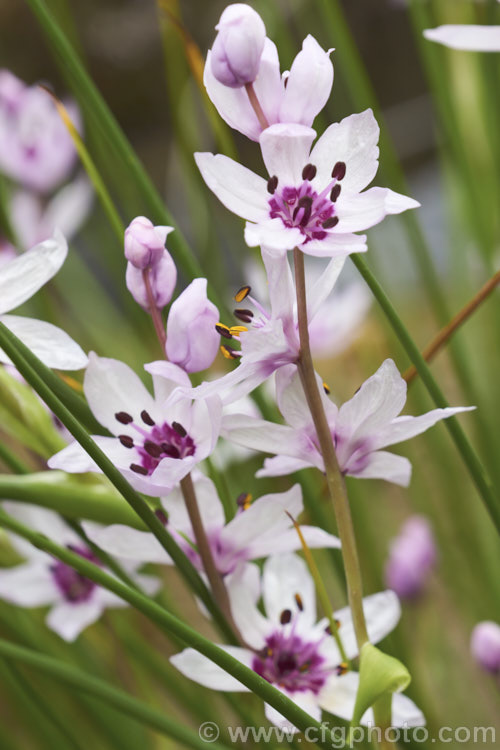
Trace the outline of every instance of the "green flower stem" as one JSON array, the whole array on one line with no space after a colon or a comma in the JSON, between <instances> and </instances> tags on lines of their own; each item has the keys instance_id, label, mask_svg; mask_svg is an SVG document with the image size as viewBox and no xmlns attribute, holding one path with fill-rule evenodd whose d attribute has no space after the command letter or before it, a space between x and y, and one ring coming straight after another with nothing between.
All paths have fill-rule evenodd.
<instances>
[{"instance_id":1,"label":"green flower stem","mask_svg":"<svg viewBox=\"0 0 500 750\"><path fill-rule=\"evenodd\" d=\"M323 737L321 725L281 692L259 675L225 651L140 592L127 586L117 579L109 575L98 566L67 549L60 546L40 533L26 527L0 509L0 526L26 539L37 548L44 551L75 569L79 573L115 594L141 612L165 632L178 638L188 646L193 648L223 669L282 714L303 732L309 727L314 727L318 733L314 736ZM0 641L0 654L14 656L14 652L8 649L20 648ZM76 677L67 677L76 685L90 687L90 682L84 682L83 674ZM67 669L60 666L58 676L62 679L68 674ZM319 741L317 747L329 750L328 742ZM105 694L111 698L109 691L104 689ZM41 655L36 659L47 659Z\"/></svg>"},{"instance_id":2,"label":"green flower stem","mask_svg":"<svg viewBox=\"0 0 500 750\"><path fill-rule=\"evenodd\" d=\"M4 442L0 441L0 460L10 469L17 474L29 474L30 469Z\"/></svg>"},{"instance_id":3,"label":"green flower stem","mask_svg":"<svg viewBox=\"0 0 500 750\"><path fill-rule=\"evenodd\" d=\"M364 259L359 254L352 254L351 258L356 267L370 288L411 361L415 367L429 393L437 407L444 408L448 406L447 400L433 376L418 347L413 340L389 299L381 286L369 269ZM480 461L456 418L452 417L445 420L445 426L449 431L462 458L473 480L496 527L500 532L500 508L491 483Z\"/></svg>"},{"instance_id":4,"label":"green flower stem","mask_svg":"<svg viewBox=\"0 0 500 750\"><path fill-rule=\"evenodd\" d=\"M359 651L365 643L369 641L364 614L362 600L363 593L360 566L351 514L344 479L339 467L331 434L318 388L309 342L305 274L303 253L295 247L294 257L297 304L297 312L300 343L300 354L297 365L304 392L314 424L325 467L326 479L337 523L346 575L349 602Z\"/></svg>"},{"instance_id":5,"label":"green flower stem","mask_svg":"<svg viewBox=\"0 0 500 750\"><path fill-rule=\"evenodd\" d=\"M224 634L232 640L232 632L200 576L192 564L145 501L128 483L120 472L100 449L91 437L51 390L38 372L39 361L19 339L0 322L0 345L8 355L24 378L40 396L104 473L139 517L158 540L167 553L172 559L195 594L199 596Z\"/></svg>"},{"instance_id":6,"label":"green flower stem","mask_svg":"<svg viewBox=\"0 0 500 750\"><path fill-rule=\"evenodd\" d=\"M81 691L110 705L129 716L167 736L197 750L206 750L206 743L199 737L198 733L179 724L164 713L151 707L104 681L88 674L65 663L37 652L0 639L0 654L6 659L22 663L52 677L76 690ZM211 747L215 750L222 750L225 746L219 743L211 743Z\"/></svg>"}]
</instances>

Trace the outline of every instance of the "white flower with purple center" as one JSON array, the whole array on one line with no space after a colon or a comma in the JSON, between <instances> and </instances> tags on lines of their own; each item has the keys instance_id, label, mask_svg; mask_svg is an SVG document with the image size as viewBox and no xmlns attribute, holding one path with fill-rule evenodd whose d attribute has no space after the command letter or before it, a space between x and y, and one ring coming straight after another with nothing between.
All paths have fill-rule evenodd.
<instances>
[{"instance_id":1,"label":"white flower with purple center","mask_svg":"<svg viewBox=\"0 0 500 750\"><path fill-rule=\"evenodd\" d=\"M195 480L195 489L203 524L217 570L223 575L231 574L240 563L262 558L273 554L301 549L300 539L288 514L297 519L303 510L302 493L299 485L295 485L287 492L264 495L254 502L246 492L238 498L238 510L234 518L226 524L222 505L213 482L199 474ZM171 564L171 560L152 534L116 524L107 527L89 528L88 535L97 545L111 554L139 562ZM202 572L203 567L195 546L195 539L182 494L179 489L175 489L162 502L162 508L157 515L166 524L171 534L196 567ZM301 531L310 548L337 548L341 545L338 539L319 528L301 525Z\"/></svg>"},{"instance_id":2,"label":"white flower with purple center","mask_svg":"<svg viewBox=\"0 0 500 750\"><path fill-rule=\"evenodd\" d=\"M352 717L359 680L359 673L347 670L326 618L317 621L314 583L303 560L293 553L269 558L265 563L261 587L258 570L255 565L242 566L226 580L233 616L247 647L222 646L224 649L263 677L319 721L322 709L349 721ZM172 663L187 677L213 690L247 692L246 687L193 649L187 649L171 658ZM370 640L375 643L381 640L396 626L400 616L399 601L393 592L387 591L364 598L363 604ZM405 696L397 694L393 697L392 725L416 726L425 723L422 714L412 701ZM353 659L358 655L350 609L345 608L333 614L338 624L338 631L347 659ZM273 708L266 704L266 716L273 724L293 729L289 722ZM363 717L363 724L374 720L370 709ZM262 593L265 616L259 608L258 603Z\"/></svg>"},{"instance_id":3,"label":"white flower with purple center","mask_svg":"<svg viewBox=\"0 0 500 750\"><path fill-rule=\"evenodd\" d=\"M338 408L324 392L319 379L325 413L328 421L340 468L343 474L363 478L378 478L404 486L410 484L411 464L407 458L382 450L387 447L411 438L425 431L439 421L476 407L452 407L436 409L417 417L399 415L406 401L407 386L392 360L388 359L381 366L378 371L365 382L351 399ZM296 368L287 367L279 370L276 376L278 406L285 420L285 425L275 424L243 415L227 415L223 420L223 435L238 444L260 451L276 454L273 458L267 459L257 476L281 476L312 466L324 471L324 464L311 415L305 400L301 383Z\"/></svg>"},{"instance_id":4,"label":"white flower with purple center","mask_svg":"<svg viewBox=\"0 0 500 750\"><path fill-rule=\"evenodd\" d=\"M25 540L13 534L8 534L12 544L27 561L11 568L0 568L0 598L19 606L32 608L46 606L51 607L46 620L47 625L65 640L72 641L87 627L98 620L106 608L126 607L127 603L61 561L34 547ZM99 565L99 560L80 537L54 512L24 503L4 502L3 507L9 514L85 559ZM150 594L154 594L159 588L160 581L150 576L136 574L138 565L125 561L120 561L134 578L140 587ZM96 526L89 524L95 531Z\"/></svg>"},{"instance_id":5,"label":"white flower with purple center","mask_svg":"<svg viewBox=\"0 0 500 750\"><path fill-rule=\"evenodd\" d=\"M331 125L310 150L317 133L311 128L296 124L276 124L261 132L260 143L264 162L269 174L267 181L228 157L209 153L194 154L197 164L206 183L228 209L247 220L244 237L249 246L264 246L277 253L297 248L310 255L330 257L366 251L366 237L354 234L380 223L387 214L397 214L419 205L417 201L388 189L375 187L363 190L374 179L378 166L378 149L379 127L370 109Z\"/></svg>"},{"instance_id":6,"label":"white flower with purple center","mask_svg":"<svg viewBox=\"0 0 500 750\"><path fill-rule=\"evenodd\" d=\"M58 272L66 259L68 248L66 240L60 231L56 229L52 238L39 243L27 251L1 264L0 269L0 321L10 330L47 366L61 370L79 370L86 366L88 359L81 347L62 330L47 322L16 315L5 314L18 307L28 300ZM6 354L0 349L0 362L12 363Z\"/></svg>"},{"instance_id":7,"label":"white flower with purple center","mask_svg":"<svg viewBox=\"0 0 500 750\"><path fill-rule=\"evenodd\" d=\"M153 376L155 396L151 395L137 375L125 363L91 354L84 381L84 391L89 405L95 417L114 437L94 436L95 442L135 488L141 492L156 497L167 493L201 461L211 454L218 439L221 417L221 402L217 396L195 401L183 394L190 385L189 376L175 364L161 361L151 363L144 368ZM74 442L51 458L48 463L50 467L73 473L99 471L98 467L78 443Z\"/></svg>"}]
</instances>

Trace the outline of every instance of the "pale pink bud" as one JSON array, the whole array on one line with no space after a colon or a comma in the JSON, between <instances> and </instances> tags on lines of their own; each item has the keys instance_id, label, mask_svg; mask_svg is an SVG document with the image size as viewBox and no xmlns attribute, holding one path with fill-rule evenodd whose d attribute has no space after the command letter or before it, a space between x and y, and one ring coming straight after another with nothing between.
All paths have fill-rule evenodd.
<instances>
[{"instance_id":1,"label":"pale pink bud","mask_svg":"<svg viewBox=\"0 0 500 750\"><path fill-rule=\"evenodd\" d=\"M132 265L139 269L143 269L154 266L162 258L165 247L166 237L173 229L172 227L162 226L154 226L150 220L143 216L140 216L133 219L125 231L124 244L124 248L125 256Z\"/></svg>"},{"instance_id":2,"label":"pale pink bud","mask_svg":"<svg viewBox=\"0 0 500 750\"><path fill-rule=\"evenodd\" d=\"M253 82L257 76L266 36L265 26L259 14L251 7L242 3L237 3L228 6L222 14L216 28L218 32L211 51L211 66L214 77L221 83L232 88L237 88Z\"/></svg>"},{"instance_id":3,"label":"pale pink bud","mask_svg":"<svg viewBox=\"0 0 500 750\"><path fill-rule=\"evenodd\" d=\"M175 264L169 252L165 248L161 257L154 265L144 271L136 267L129 261L127 265L126 276L126 285L136 302L146 310L150 308L144 276L147 272L149 279L153 298L156 307L161 309L170 302L174 291L177 279L177 272Z\"/></svg>"},{"instance_id":4,"label":"pale pink bud","mask_svg":"<svg viewBox=\"0 0 500 750\"><path fill-rule=\"evenodd\" d=\"M471 640L471 650L472 654L475 659L483 669L494 674L500 674L500 625L492 621L483 621L475 626L472 633Z\"/></svg>"},{"instance_id":5,"label":"pale pink bud","mask_svg":"<svg viewBox=\"0 0 500 750\"><path fill-rule=\"evenodd\" d=\"M167 324L167 338L166 351L168 359L190 373L205 370L212 364L218 352L220 341L220 336L215 329L215 325L219 322L219 314L216 306L207 299L207 279L199 278L193 281L174 302L170 309Z\"/></svg>"},{"instance_id":6,"label":"pale pink bud","mask_svg":"<svg viewBox=\"0 0 500 750\"><path fill-rule=\"evenodd\" d=\"M428 521L422 516L413 516L407 520L401 529L400 534L392 541L389 558L386 565L385 574L386 585L397 593L400 598L414 598L420 594L436 561L436 549L432 530Z\"/></svg>"}]
</instances>

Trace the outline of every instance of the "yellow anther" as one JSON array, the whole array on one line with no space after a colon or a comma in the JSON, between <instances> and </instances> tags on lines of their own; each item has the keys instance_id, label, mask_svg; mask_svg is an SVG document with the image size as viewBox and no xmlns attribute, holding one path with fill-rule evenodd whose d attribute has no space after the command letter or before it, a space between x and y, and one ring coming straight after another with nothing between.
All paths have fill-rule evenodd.
<instances>
[{"instance_id":1,"label":"yellow anther","mask_svg":"<svg viewBox=\"0 0 500 750\"><path fill-rule=\"evenodd\" d=\"M322 385L324 390L327 395L330 395L331 391L327 383L325 382L323 382Z\"/></svg>"},{"instance_id":2,"label":"yellow anther","mask_svg":"<svg viewBox=\"0 0 500 750\"><path fill-rule=\"evenodd\" d=\"M220 350L222 354L226 359L233 360L237 358L232 349L224 345L220 346Z\"/></svg>"},{"instance_id":3,"label":"yellow anther","mask_svg":"<svg viewBox=\"0 0 500 750\"><path fill-rule=\"evenodd\" d=\"M215 328L218 333L225 338L231 339L232 335L230 331L230 328L224 324L219 322L219 323L215 325Z\"/></svg>"},{"instance_id":4,"label":"yellow anther","mask_svg":"<svg viewBox=\"0 0 500 750\"><path fill-rule=\"evenodd\" d=\"M295 600L299 610L302 611L304 610L302 598L299 593L296 593L294 596Z\"/></svg>"},{"instance_id":5,"label":"yellow anther","mask_svg":"<svg viewBox=\"0 0 500 750\"><path fill-rule=\"evenodd\" d=\"M251 290L251 286L245 285L240 288L237 292L234 297L234 300L239 303L241 302L247 297Z\"/></svg>"},{"instance_id":6,"label":"yellow anther","mask_svg":"<svg viewBox=\"0 0 500 750\"><path fill-rule=\"evenodd\" d=\"M245 326L233 326L228 329L231 336L234 336L239 337L240 333L248 331L248 328Z\"/></svg>"},{"instance_id":7,"label":"yellow anther","mask_svg":"<svg viewBox=\"0 0 500 750\"><path fill-rule=\"evenodd\" d=\"M349 668L347 663L346 662L342 662L337 666L336 670L338 675L343 675L347 673Z\"/></svg>"}]
</instances>

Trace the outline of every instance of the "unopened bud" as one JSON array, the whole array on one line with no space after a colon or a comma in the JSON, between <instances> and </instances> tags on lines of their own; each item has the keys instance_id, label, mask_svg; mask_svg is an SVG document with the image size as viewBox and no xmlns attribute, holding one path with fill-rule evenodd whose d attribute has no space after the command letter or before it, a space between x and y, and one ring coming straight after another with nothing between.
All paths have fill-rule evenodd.
<instances>
[{"instance_id":1,"label":"unopened bud","mask_svg":"<svg viewBox=\"0 0 500 750\"><path fill-rule=\"evenodd\" d=\"M134 218L125 231L124 244L125 256L130 263L138 269L143 269L154 266L162 258L165 247L166 236L174 229L172 227L162 226L154 226L150 220L142 216Z\"/></svg>"},{"instance_id":2,"label":"unopened bud","mask_svg":"<svg viewBox=\"0 0 500 750\"><path fill-rule=\"evenodd\" d=\"M203 278L193 279L193 281L174 302L170 309L167 324L167 337L166 352L169 361L175 363L189 373L202 371L210 367L218 352L220 337L215 329L215 325L219 320L219 313L216 307L207 297L207 281Z\"/></svg>"},{"instance_id":3,"label":"unopened bud","mask_svg":"<svg viewBox=\"0 0 500 750\"><path fill-rule=\"evenodd\" d=\"M259 14L251 7L242 3L237 3L228 6L222 14L216 28L218 32L211 51L211 66L214 77L221 83L232 88L237 88L253 82L257 76L266 36L265 26Z\"/></svg>"},{"instance_id":4,"label":"unopened bud","mask_svg":"<svg viewBox=\"0 0 500 750\"><path fill-rule=\"evenodd\" d=\"M420 594L436 561L436 549L432 530L428 521L422 516L413 516L406 521L402 528L398 537L392 541L390 552L385 571L385 579L387 586L393 590L401 598L414 598Z\"/></svg>"},{"instance_id":5,"label":"unopened bud","mask_svg":"<svg viewBox=\"0 0 500 750\"><path fill-rule=\"evenodd\" d=\"M150 310L150 303L148 297L144 275L147 274L155 306L160 309L166 306L171 300L175 287L177 279L177 272L175 264L169 252L164 248L160 259L153 265L143 270L139 269L129 261L127 265L126 276L126 285L136 302L146 310Z\"/></svg>"},{"instance_id":6,"label":"unopened bud","mask_svg":"<svg viewBox=\"0 0 500 750\"><path fill-rule=\"evenodd\" d=\"M473 656L482 668L493 674L500 674L500 625L492 621L483 621L475 626L471 638L471 651Z\"/></svg>"}]
</instances>

